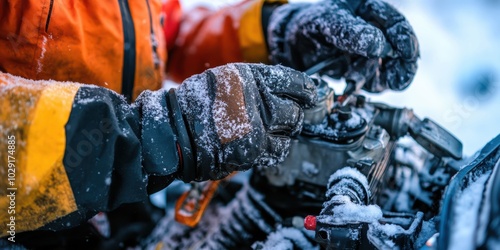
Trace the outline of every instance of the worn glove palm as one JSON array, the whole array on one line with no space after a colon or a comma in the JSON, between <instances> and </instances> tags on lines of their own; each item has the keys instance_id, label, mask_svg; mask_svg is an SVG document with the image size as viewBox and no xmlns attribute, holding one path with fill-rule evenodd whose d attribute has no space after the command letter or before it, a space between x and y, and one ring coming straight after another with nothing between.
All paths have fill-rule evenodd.
<instances>
[{"instance_id":1,"label":"worn glove palm","mask_svg":"<svg viewBox=\"0 0 500 250\"><path fill-rule=\"evenodd\" d=\"M395 90L405 89L411 82L416 72L419 52L417 39L409 23L400 13L387 3L377 0L329 0L313 4L287 4L276 9L271 16L268 27L268 42L273 62L304 71L325 60L334 58L338 59L327 68L321 71L333 77L355 77L360 74L365 80L364 89L373 92L379 92L389 88Z\"/></svg>"},{"instance_id":2,"label":"worn glove palm","mask_svg":"<svg viewBox=\"0 0 500 250\"><path fill-rule=\"evenodd\" d=\"M205 71L201 74L188 78L175 92L179 107L185 122L190 139L190 145L184 145L180 147L183 154L192 152L194 157L192 163L187 163L185 158L180 171L181 178L186 181L195 180L220 179L235 170L245 170L258 165L273 165L283 160L287 153L290 142L289 136L298 132L301 128L303 117L302 107L312 105L316 96L315 85L307 75L282 66L271 66L259 64L231 64Z\"/></svg>"}]
</instances>

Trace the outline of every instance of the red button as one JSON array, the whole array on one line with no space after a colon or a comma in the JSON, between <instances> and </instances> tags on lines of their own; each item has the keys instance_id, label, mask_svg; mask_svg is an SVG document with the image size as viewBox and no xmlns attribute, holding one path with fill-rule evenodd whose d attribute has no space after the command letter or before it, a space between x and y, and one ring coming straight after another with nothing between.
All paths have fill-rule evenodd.
<instances>
[{"instance_id":1,"label":"red button","mask_svg":"<svg viewBox=\"0 0 500 250\"><path fill-rule=\"evenodd\" d=\"M309 215L304 218L304 227L308 230L315 230L316 228L316 217L311 215Z\"/></svg>"}]
</instances>

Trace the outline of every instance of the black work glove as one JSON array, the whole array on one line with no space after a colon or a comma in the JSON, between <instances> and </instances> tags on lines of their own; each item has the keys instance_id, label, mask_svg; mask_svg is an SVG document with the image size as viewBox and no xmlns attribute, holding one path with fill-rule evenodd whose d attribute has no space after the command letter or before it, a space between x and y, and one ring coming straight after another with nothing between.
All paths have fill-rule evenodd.
<instances>
[{"instance_id":1,"label":"black work glove","mask_svg":"<svg viewBox=\"0 0 500 250\"><path fill-rule=\"evenodd\" d=\"M260 64L230 64L208 70L201 74L193 76L185 80L175 92L175 96L179 105L177 109L173 95L169 95L172 110L181 114L185 123L186 128L184 132L175 125L180 141L181 166L179 172L180 178L186 181L196 180L219 179L236 170L245 170L258 165L267 166L274 165L284 160L288 152L290 141L289 136L299 132L301 128L303 117L302 107L310 106L314 103L316 96L316 88L312 80L306 74L281 66L271 66ZM187 142L181 138L186 132L189 138Z\"/></svg>"},{"instance_id":2,"label":"black work glove","mask_svg":"<svg viewBox=\"0 0 500 250\"><path fill-rule=\"evenodd\" d=\"M365 82L364 89L371 92L379 92L389 88L395 90L403 90L410 84L417 70L417 59L419 55L418 42L413 30L403 15L387 3L377 0L329 0L311 4L289 4L276 8L270 17L267 32L267 42L270 49L270 55L273 62L304 71L327 59L336 59L333 63L319 72L336 78L343 77L357 79L361 76Z\"/></svg>"}]
</instances>

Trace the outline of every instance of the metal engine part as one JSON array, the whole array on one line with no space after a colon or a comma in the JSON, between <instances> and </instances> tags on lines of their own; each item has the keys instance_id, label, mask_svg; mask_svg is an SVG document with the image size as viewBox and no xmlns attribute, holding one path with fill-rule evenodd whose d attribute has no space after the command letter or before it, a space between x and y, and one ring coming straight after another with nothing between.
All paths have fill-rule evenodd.
<instances>
[{"instance_id":1,"label":"metal engine part","mask_svg":"<svg viewBox=\"0 0 500 250\"><path fill-rule=\"evenodd\" d=\"M367 195L369 195L368 186L368 182L365 176L355 169L347 167L339 170L330 178L329 188L326 194L327 200L324 204L321 212L317 217L309 216L306 218L310 220L315 220L315 226L309 230L315 230L315 240L325 249L380 249L400 247L405 249L412 248L421 229L423 220L423 213L420 212L414 215L408 214L383 212L377 205L368 205Z\"/></svg>"},{"instance_id":2,"label":"metal engine part","mask_svg":"<svg viewBox=\"0 0 500 250\"><path fill-rule=\"evenodd\" d=\"M462 144L452 135L437 124L428 119L420 120L410 109L402 108L395 108L384 104L367 102L365 96L355 95L344 105L334 101L333 92L324 81L318 80L318 103L315 108L305 111L305 117L304 126L301 134L292 140L289 155L279 167L264 169L264 177L256 177L258 184L267 188L285 188L290 190L297 199L304 197L316 202L324 200L323 195L330 176L338 170L347 166L355 168L368 177L371 195L369 201L376 204L387 181L385 173L396 141L400 138L409 134L428 151L439 158L448 157L459 159L462 154Z\"/></svg>"},{"instance_id":3,"label":"metal engine part","mask_svg":"<svg viewBox=\"0 0 500 250\"><path fill-rule=\"evenodd\" d=\"M262 194L262 201L268 208L284 218L314 214L319 214L314 220L316 236L315 240L324 248L344 248L348 249L371 248L413 248L425 218L428 220L438 212L439 198L455 170L448 165L447 158L460 159L462 155L462 144L451 134L434 122L428 119L421 120L409 109L392 107L384 104L368 102L364 96L352 95L347 101L337 102L325 82L318 81L320 98L315 110L305 110L305 119L302 133L292 140L289 155L284 162L276 167L253 172L250 183L251 187ZM397 141L409 134L426 152L415 166L398 162L395 152ZM397 180L396 173L408 168L405 185ZM342 207L359 212L350 221ZM370 211L379 215L364 220L362 216ZM345 175L347 168L359 174L353 175ZM397 202L403 196L410 197L401 204ZM391 233L389 228L398 229ZM343 211L337 214L333 211Z\"/></svg>"}]
</instances>

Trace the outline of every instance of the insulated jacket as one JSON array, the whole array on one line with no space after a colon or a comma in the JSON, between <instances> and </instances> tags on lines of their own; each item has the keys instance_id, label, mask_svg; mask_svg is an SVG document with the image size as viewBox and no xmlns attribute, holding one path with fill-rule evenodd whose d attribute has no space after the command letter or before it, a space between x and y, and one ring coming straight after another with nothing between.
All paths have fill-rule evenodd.
<instances>
[{"instance_id":1,"label":"insulated jacket","mask_svg":"<svg viewBox=\"0 0 500 250\"><path fill-rule=\"evenodd\" d=\"M262 8L264 0L248 1L216 11L203 8L189 11L181 18L179 2L175 1L137 0L100 1L24 0L7 0L0 3L0 137L0 171L2 178L0 182L0 236L12 236L12 230L16 233L38 229L65 229L85 221L100 211L109 211L122 204L144 200L148 194L166 186L175 178L179 160L172 133L153 112L167 112L167 103L164 99L149 103L146 96L129 105L143 90L158 90L166 76L178 81L209 68L231 62L267 62L267 53L262 25Z\"/></svg>"},{"instance_id":2,"label":"insulated jacket","mask_svg":"<svg viewBox=\"0 0 500 250\"><path fill-rule=\"evenodd\" d=\"M235 6L231 6L215 12L204 8L192 9L181 19L178 1L167 1L162 8L160 0L76 1L48 0L9 0L0 2L0 71L9 73L29 79L44 80L70 81L97 85L111 89L129 98L135 98L144 90L160 89L167 56L164 35L168 36L166 40L171 42L168 47L171 51L168 74L175 80L179 81L203 70L230 62L266 62L267 56L261 22L261 9L264 1L247 1Z\"/></svg>"}]
</instances>

